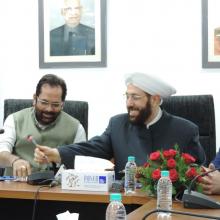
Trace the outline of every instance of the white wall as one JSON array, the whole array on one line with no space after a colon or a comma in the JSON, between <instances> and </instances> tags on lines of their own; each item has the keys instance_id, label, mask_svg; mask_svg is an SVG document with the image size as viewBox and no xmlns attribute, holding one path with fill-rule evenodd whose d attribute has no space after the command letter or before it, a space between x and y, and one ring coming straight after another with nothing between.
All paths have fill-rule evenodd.
<instances>
[{"instance_id":1,"label":"white wall","mask_svg":"<svg viewBox=\"0 0 220 220\"><path fill-rule=\"evenodd\" d=\"M177 95L192 94L213 94L215 103L216 119L217 148L219 147L220 141L218 134L220 127L220 97L217 92L219 86L220 76L220 69L201 69L201 0L124 0L107 0L107 34L108 66L105 68L95 68L89 69L85 68L71 69L38 69L38 7L37 0L33 1L27 0L21 0L19 1L1 1L0 24L1 29L0 42L0 59L1 67L0 90L0 120L2 123L3 113L3 100L6 98L32 98L36 84L42 75L49 73L57 74L66 80L68 88L68 94L67 99L78 100L85 100L89 102L89 137L102 133L107 125L110 116L126 111L124 101L122 95L125 90L123 75L128 72L137 71L142 71L160 76L174 85L177 89Z\"/></svg>"}]
</instances>

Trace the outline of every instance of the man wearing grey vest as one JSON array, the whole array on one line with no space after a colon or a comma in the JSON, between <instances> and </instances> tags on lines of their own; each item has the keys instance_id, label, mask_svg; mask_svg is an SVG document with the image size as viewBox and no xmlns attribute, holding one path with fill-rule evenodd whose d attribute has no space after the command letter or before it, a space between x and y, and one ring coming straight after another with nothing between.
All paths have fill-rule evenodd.
<instances>
[{"instance_id":1,"label":"man wearing grey vest","mask_svg":"<svg viewBox=\"0 0 220 220\"><path fill-rule=\"evenodd\" d=\"M38 164L39 163L34 162L34 150L36 146L32 142L27 140L27 135L32 135L38 144L42 145L46 145L52 148L77 142L85 141L86 137L85 130L78 120L66 113L62 111L67 92L66 84L64 80L53 74L47 74L41 78L37 85L35 94L33 96L33 107L24 109L10 115L6 119L4 125L5 133L0 135L0 167L6 167L5 175L12 175L20 177L24 177L36 171L42 170L47 168L47 166Z\"/></svg>"}]
</instances>

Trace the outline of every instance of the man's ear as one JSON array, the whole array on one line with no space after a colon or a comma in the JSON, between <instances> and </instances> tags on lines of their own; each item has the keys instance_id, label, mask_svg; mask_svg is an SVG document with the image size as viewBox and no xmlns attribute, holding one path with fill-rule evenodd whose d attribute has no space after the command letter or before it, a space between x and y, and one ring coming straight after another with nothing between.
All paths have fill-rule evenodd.
<instances>
[{"instance_id":1,"label":"man's ear","mask_svg":"<svg viewBox=\"0 0 220 220\"><path fill-rule=\"evenodd\" d=\"M34 107L36 105L36 101L37 97L35 93L33 96L33 102L32 103Z\"/></svg>"},{"instance_id":2,"label":"man's ear","mask_svg":"<svg viewBox=\"0 0 220 220\"><path fill-rule=\"evenodd\" d=\"M151 98L151 102L154 106L154 104L159 105L161 101L161 97L158 95L152 95Z\"/></svg>"},{"instance_id":3,"label":"man's ear","mask_svg":"<svg viewBox=\"0 0 220 220\"><path fill-rule=\"evenodd\" d=\"M61 15L64 16L65 15L64 12L65 14L63 7L61 10Z\"/></svg>"}]
</instances>

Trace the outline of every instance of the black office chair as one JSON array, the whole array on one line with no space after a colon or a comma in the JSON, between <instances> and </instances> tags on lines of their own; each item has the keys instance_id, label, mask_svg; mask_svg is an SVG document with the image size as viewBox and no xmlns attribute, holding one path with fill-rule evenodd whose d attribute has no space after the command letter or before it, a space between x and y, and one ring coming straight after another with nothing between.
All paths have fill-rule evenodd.
<instances>
[{"instance_id":1,"label":"black office chair","mask_svg":"<svg viewBox=\"0 0 220 220\"><path fill-rule=\"evenodd\" d=\"M80 121L84 128L87 136L88 138L88 102L82 101L73 101L67 100L65 102L63 110L67 113L69 114ZM31 99L8 99L4 100L4 121L8 115L12 113L16 112L22 109L29 107L33 106L32 105L33 100ZM0 176L3 175L4 171L4 169L2 168L0 168Z\"/></svg>"},{"instance_id":2,"label":"black office chair","mask_svg":"<svg viewBox=\"0 0 220 220\"><path fill-rule=\"evenodd\" d=\"M213 96L211 95L188 95L184 96L172 96L163 100L162 106L166 111L170 113L187 119L195 123L199 127L200 141L205 151L206 155L206 166L213 160L216 155L216 141L215 120L215 116Z\"/></svg>"}]
</instances>

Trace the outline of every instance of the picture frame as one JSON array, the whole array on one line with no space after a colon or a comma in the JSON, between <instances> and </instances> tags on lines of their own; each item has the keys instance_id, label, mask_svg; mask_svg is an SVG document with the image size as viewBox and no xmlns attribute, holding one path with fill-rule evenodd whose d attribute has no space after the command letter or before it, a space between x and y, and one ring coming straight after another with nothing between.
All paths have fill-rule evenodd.
<instances>
[{"instance_id":1,"label":"picture frame","mask_svg":"<svg viewBox=\"0 0 220 220\"><path fill-rule=\"evenodd\" d=\"M38 0L39 32L39 68L79 68L102 67L107 67L107 53L106 14L106 0L67 0L74 2L80 1L80 6L71 6L78 3L69 3L70 6L64 4L64 0L46 0L48 1ZM79 13L76 15L69 15L72 13ZM67 15L70 19L67 24ZM72 29L75 33L71 33ZM76 19L77 16L78 22Z\"/></svg>"},{"instance_id":2,"label":"picture frame","mask_svg":"<svg viewBox=\"0 0 220 220\"><path fill-rule=\"evenodd\" d=\"M220 1L218 0L202 0L202 68L220 68L220 16L219 12L220 8Z\"/></svg>"}]
</instances>

